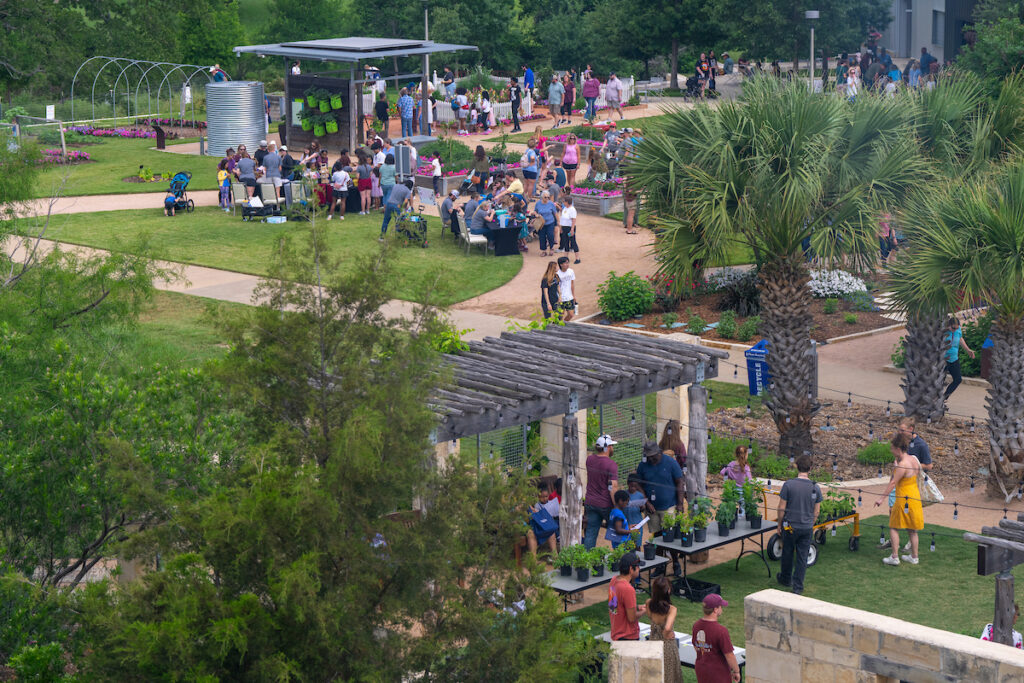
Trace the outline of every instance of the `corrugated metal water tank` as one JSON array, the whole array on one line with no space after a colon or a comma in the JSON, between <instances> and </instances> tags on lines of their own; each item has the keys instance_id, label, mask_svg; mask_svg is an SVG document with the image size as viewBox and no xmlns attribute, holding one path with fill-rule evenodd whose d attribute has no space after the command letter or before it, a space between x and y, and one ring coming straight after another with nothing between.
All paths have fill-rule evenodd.
<instances>
[{"instance_id":1,"label":"corrugated metal water tank","mask_svg":"<svg viewBox=\"0 0 1024 683\"><path fill-rule=\"evenodd\" d=\"M241 144L245 144L251 155L258 147L259 141L266 138L267 122L264 101L264 83L249 81L208 82L206 94L208 150L207 154L217 156L223 155L228 147L236 149Z\"/></svg>"}]
</instances>

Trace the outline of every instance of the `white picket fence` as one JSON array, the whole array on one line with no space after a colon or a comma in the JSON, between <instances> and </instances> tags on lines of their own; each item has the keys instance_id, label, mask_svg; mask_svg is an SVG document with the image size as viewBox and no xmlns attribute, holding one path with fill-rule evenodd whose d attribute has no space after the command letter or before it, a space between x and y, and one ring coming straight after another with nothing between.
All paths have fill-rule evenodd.
<instances>
[{"instance_id":1,"label":"white picket fence","mask_svg":"<svg viewBox=\"0 0 1024 683\"><path fill-rule=\"evenodd\" d=\"M456 115L448 102L439 100L436 107L434 118L441 123L453 123L456 119ZM492 106L496 119L507 119L511 120L512 108L511 102L492 102ZM622 80L622 103L626 102L633 97L636 91L636 82L635 77L631 76ZM534 113L534 102L530 94L525 94L520 110L520 117L524 118ZM374 93L363 94L363 114L368 114L373 112L375 97ZM605 96L606 85L602 84L596 104L599 108L608 105ZM442 81L434 71L433 80L436 93L440 94L444 92ZM545 91L541 88L535 88L543 99ZM478 110L482 99L478 96L477 101ZM578 87L577 94L582 90Z\"/></svg>"}]
</instances>

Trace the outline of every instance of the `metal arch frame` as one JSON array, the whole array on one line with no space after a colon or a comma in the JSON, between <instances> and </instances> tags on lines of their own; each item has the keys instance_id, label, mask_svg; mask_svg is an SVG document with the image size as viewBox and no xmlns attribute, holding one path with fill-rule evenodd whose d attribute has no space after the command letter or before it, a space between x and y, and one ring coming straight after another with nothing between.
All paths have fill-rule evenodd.
<instances>
[{"instance_id":1,"label":"metal arch frame","mask_svg":"<svg viewBox=\"0 0 1024 683\"><path fill-rule=\"evenodd\" d=\"M168 92L168 102L169 112L173 119L173 91L170 84L167 80L174 72L180 72L183 77L182 85L190 84L192 80L198 73L206 71L207 73L208 82L212 82L213 78L209 76L208 71L209 67L193 65L170 64L173 68L167 72L158 86L157 99L157 112L159 115L160 105L160 96L164 83L167 82ZM195 68L188 76L182 67L193 67ZM192 101L193 121L194 119L195 97L193 96Z\"/></svg>"},{"instance_id":2,"label":"metal arch frame","mask_svg":"<svg viewBox=\"0 0 1024 683\"><path fill-rule=\"evenodd\" d=\"M115 99L112 105L114 116L116 120L116 89L123 76L125 82L124 86L128 93L127 116L131 116L132 97L129 72L133 66L139 69L140 73L134 94L135 112L139 115L138 97L142 82L145 79L147 86L147 103L150 116L154 113L152 109L152 88L147 74L157 67L164 76L158 87L156 106L159 111L160 95L163 85L174 71L180 72L183 78L183 84L190 84L197 74L203 71L207 71L212 67L192 64L180 64L102 55L96 55L88 58L80 64L73 77L71 88L72 109L71 119L76 121L74 95L78 77L86 66L95 60L107 60L99 67L93 80L90 92L91 102L91 116L95 121L95 88L103 71L112 64L123 65L114 82L113 91ZM168 104L172 107L173 93L168 82ZM165 67L170 67L170 71L165 71ZM186 69L194 69L190 74ZM194 100L193 102L193 119L194 117ZM213 79L208 75L208 81Z\"/></svg>"}]
</instances>

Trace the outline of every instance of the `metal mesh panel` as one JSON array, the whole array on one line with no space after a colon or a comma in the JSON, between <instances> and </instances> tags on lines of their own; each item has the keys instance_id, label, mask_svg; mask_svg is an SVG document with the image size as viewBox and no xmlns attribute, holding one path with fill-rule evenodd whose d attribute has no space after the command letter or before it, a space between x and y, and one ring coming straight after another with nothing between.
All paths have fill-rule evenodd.
<instances>
[{"instance_id":1,"label":"metal mesh panel","mask_svg":"<svg viewBox=\"0 0 1024 683\"><path fill-rule=\"evenodd\" d=\"M469 437L462 440L462 450L469 453L475 452L479 462L492 458L501 458L507 468L523 468L525 461L525 449L527 424L506 429L484 433L474 437Z\"/></svg>"},{"instance_id":2,"label":"metal mesh panel","mask_svg":"<svg viewBox=\"0 0 1024 683\"><path fill-rule=\"evenodd\" d=\"M620 481L624 481L626 475L635 471L641 460L646 424L645 397L641 396L627 399L599 407L600 432L611 436L618 443L615 447L612 458L618 463Z\"/></svg>"}]
</instances>

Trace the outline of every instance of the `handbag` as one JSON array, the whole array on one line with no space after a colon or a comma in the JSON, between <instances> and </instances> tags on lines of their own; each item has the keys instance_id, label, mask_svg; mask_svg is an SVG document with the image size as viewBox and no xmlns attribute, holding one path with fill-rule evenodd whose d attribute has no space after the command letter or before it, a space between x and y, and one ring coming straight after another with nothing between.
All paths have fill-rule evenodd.
<instances>
[{"instance_id":1,"label":"handbag","mask_svg":"<svg viewBox=\"0 0 1024 683\"><path fill-rule=\"evenodd\" d=\"M934 481L926 472L922 471L918 477L919 496L923 506L943 502L944 498Z\"/></svg>"},{"instance_id":2,"label":"handbag","mask_svg":"<svg viewBox=\"0 0 1024 683\"><path fill-rule=\"evenodd\" d=\"M537 511L531 513L530 524L539 543L545 540L558 529L558 525L544 507L540 507Z\"/></svg>"},{"instance_id":3,"label":"handbag","mask_svg":"<svg viewBox=\"0 0 1024 683\"><path fill-rule=\"evenodd\" d=\"M471 178L471 183L474 184L479 184L481 181L481 176L478 174L474 173Z\"/></svg>"}]
</instances>

